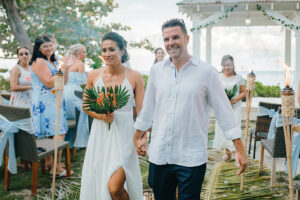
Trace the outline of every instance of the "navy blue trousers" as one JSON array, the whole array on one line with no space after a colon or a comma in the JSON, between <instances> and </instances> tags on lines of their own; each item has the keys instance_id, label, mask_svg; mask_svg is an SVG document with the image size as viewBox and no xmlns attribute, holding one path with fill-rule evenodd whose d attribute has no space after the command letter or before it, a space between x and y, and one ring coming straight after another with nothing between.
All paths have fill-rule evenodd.
<instances>
[{"instance_id":1,"label":"navy blue trousers","mask_svg":"<svg viewBox=\"0 0 300 200\"><path fill-rule=\"evenodd\" d=\"M150 162L149 169L149 176L148 180L149 186L153 189L155 200L176 200L176 189L178 186L178 200L200 200L201 189L206 169L206 163L202 165L194 167L187 167L176 165L157 165Z\"/></svg>"}]
</instances>

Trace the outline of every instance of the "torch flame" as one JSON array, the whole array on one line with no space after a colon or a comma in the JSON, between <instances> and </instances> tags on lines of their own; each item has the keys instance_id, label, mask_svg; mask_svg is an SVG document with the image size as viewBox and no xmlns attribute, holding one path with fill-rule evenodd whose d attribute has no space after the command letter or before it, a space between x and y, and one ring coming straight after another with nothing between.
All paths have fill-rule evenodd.
<instances>
[{"instance_id":1,"label":"torch flame","mask_svg":"<svg viewBox=\"0 0 300 200\"><path fill-rule=\"evenodd\" d=\"M248 71L249 73L253 72L253 69L250 67L248 67Z\"/></svg>"},{"instance_id":2,"label":"torch flame","mask_svg":"<svg viewBox=\"0 0 300 200\"><path fill-rule=\"evenodd\" d=\"M285 69L285 86L288 87L290 86L290 81L291 80L290 73L291 69L292 71L291 67L284 63L281 63L284 65Z\"/></svg>"},{"instance_id":3,"label":"torch flame","mask_svg":"<svg viewBox=\"0 0 300 200\"><path fill-rule=\"evenodd\" d=\"M59 66L58 68L61 72L62 69L62 65L63 67L64 63L63 61L59 61Z\"/></svg>"}]
</instances>

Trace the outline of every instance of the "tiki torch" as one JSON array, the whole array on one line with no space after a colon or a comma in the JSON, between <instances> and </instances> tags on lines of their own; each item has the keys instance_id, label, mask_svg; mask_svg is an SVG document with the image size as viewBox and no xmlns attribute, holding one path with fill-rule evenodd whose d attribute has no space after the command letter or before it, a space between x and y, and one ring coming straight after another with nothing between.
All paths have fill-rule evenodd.
<instances>
[{"instance_id":1,"label":"tiki torch","mask_svg":"<svg viewBox=\"0 0 300 200\"><path fill-rule=\"evenodd\" d=\"M54 87L56 103L57 118L56 119L56 130L55 135L59 134L58 133L59 127L60 109L62 103L63 97L64 80L64 76L60 68L59 67L59 71L55 73L54 78ZM55 190L55 180L56 176L57 158L57 139L55 136L54 146L55 144L54 155L54 165L53 170L52 187L51 189L52 193L52 200L54 200Z\"/></svg>"},{"instance_id":2,"label":"tiki torch","mask_svg":"<svg viewBox=\"0 0 300 200\"><path fill-rule=\"evenodd\" d=\"M244 143L245 151L246 153L247 139L248 137L249 121L250 112L252 99L255 86L255 83L256 77L252 70L247 76L246 91L246 130L244 138ZM244 189L244 172L241 176L241 181L240 190L243 191Z\"/></svg>"},{"instance_id":3,"label":"tiki torch","mask_svg":"<svg viewBox=\"0 0 300 200\"><path fill-rule=\"evenodd\" d=\"M286 87L282 89L281 95L282 95L281 99L282 101L281 105L283 121L283 127L285 139L286 149L286 155L288 163L288 171L289 183L290 199L292 200L293 198L293 188L292 167L292 162L291 158L292 154L293 132L294 123L293 119L295 114L295 95L293 90L290 86L290 68L286 66L285 69L285 83Z\"/></svg>"}]
</instances>

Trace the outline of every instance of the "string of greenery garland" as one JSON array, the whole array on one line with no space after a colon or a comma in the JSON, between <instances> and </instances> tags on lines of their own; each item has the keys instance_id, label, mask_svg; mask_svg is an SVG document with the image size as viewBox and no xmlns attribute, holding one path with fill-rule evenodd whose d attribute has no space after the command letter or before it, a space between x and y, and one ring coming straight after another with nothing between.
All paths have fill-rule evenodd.
<instances>
[{"instance_id":1,"label":"string of greenery garland","mask_svg":"<svg viewBox=\"0 0 300 200\"><path fill-rule=\"evenodd\" d=\"M256 7L256 8L258 11L262 11L263 15L267 17L268 17L269 20L277 21L282 24L282 26L286 27L292 30L300 30L300 25L296 26L298 25L286 23L284 19L277 18L269 14L263 9L261 5L257 4Z\"/></svg>"},{"instance_id":2,"label":"string of greenery garland","mask_svg":"<svg viewBox=\"0 0 300 200\"><path fill-rule=\"evenodd\" d=\"M233 6L229 9L227 9L221 17L220 15L216 21L212 21L214 20L208 22L208 23L201 25L200 26L191 28L192 33L195 30L199 30L203 28L206 28L217 23L217 21L220 21L226 18L228 18L228 15L229 13L234 11L238 6L239 5L235 5Z\"/></svg>"},{"instance_id":3,"label":"string of greenery garland","mask_svg":"<svg viewBox=\"0 0 300 200\"><path fill-rule=\"evenodd\" d=\"M262 12L264 16L268 17L269 20L277 21L283 25L281 26L283 26L292 30L300 30L300 25L292 24L287 23L284 19L277 18L267 13L266 10L264 10L260 4L257 4L256 7L257 10ZM204 28L208 28L208 27L216 24L218 20L219 21L229 17L228 16L229 13L234 11L238 6L239 5L235 5L228 9L226 10L222 16L218 17L215 21L213 20L208 22L208 23L201 25L200 26L191 28L191 30L192 32L196 30L200 30Z\"/></svg>"}]
</instances>

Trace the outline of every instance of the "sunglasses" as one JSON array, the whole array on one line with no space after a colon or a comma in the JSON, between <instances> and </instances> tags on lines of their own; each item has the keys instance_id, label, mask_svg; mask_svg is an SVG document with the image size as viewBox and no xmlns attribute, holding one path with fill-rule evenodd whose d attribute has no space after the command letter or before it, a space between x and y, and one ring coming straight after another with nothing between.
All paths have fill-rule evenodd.
<instances>
[{"instance_id":1,"label":"sunglasses","mask_svg":"<svg viewBox=\"0 0 300 200\"><path fill-rule=\"evenodd\" d=\"M21 56L25 55L26 56L30 55L28 54L30 53L26 52L23 54L24 53L20 53L17 55Z\"/></svg>"},{"instance_id":2,"label":"sunglasses","mask_svg":"<svg viewBox=\"0 0 300 200\"><path fill-rule=\"evenodd\" d=\"M183 24L185 24L184 20L180 18L176 19Z\"/></svg>"}]
</instances>

